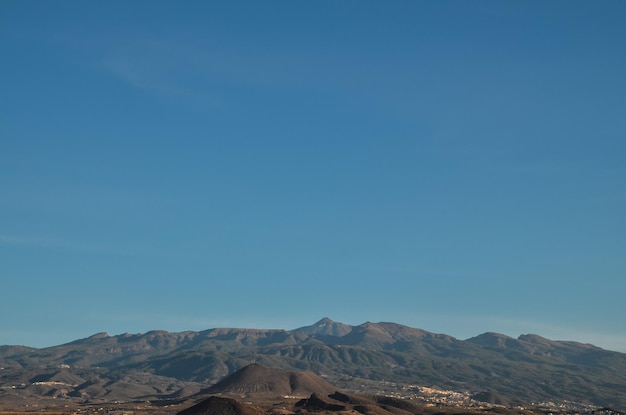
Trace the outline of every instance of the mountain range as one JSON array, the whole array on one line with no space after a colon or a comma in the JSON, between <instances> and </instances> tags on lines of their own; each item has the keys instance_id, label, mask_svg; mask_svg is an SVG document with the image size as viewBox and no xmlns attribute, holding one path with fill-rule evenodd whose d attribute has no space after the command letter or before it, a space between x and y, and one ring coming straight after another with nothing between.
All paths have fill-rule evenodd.
<instances>
[{"instance_id":1,"label":"mountain range","mask_svg":"<svg viewBox=\"0 0 626 415\"><path fill-rule=\"evenodd\" d=\"M255 362L268 367L297 371L310 371L345 390L359 391L365 387L398 390L415 385L474 393L493 393L526 402L555 401L573 401L592 405L626 409L626 354L602 349L593 345L567 341L555 341L531 334L515 338L495 333L487 333L465 340L389 322L348 325L325 318L312 325L291 330L221 328L182 332L152 331L142 334L124 334L112 336L102 333L61 345L39 349L20 346L0 346L0 404L9 407L31 400L42 406L62 402L78 404L117 401L170 401L187 397L207 389L241 369Z\"/></svg>"}]
</instances>

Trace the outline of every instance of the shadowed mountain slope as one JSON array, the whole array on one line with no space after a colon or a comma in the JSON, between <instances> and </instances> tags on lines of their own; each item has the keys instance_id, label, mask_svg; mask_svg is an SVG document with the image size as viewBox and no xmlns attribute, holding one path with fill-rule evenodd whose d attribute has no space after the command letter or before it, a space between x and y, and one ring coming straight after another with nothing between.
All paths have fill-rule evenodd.
<instances>
[{"instance_id":1,"label":"shadowed mountain slope","mask_svg":"<svg viewBox=\"0 0 626 415\"><path fill-rule=\"evenodd\" d=\"M411 415L419 413L423 413L422 408L410 404L410 403L401 408L397 405L391 404L393 399L377 398L372 398L356 394L351 394L340 392L335 392L331 394L314 393L309 397L298 402L296 406L312 413L329 412L352 413L360 413L366 415Z\"/></svg>"},{"instance_id":2,"label":"shadowed mountain slope","mask_svg":"<svg viewBox=\"0 0 626 415\"><path fill-rule=\"evenodd\" d=\"M266 413L263 409L228 398L213 396L191 407L179 412L177 415L261 415Z\"/></svg>"}]
</instances>

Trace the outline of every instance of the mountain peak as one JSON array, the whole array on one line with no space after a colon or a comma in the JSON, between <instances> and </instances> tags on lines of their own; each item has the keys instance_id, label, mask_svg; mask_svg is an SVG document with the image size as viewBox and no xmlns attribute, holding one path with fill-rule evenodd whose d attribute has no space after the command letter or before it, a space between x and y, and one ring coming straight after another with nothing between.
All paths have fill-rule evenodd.
<instances>
[{"instance_id":1,"label":"mountain peak","mask_svg":"<svg viewBox=\"0 0 626 415\"><path fill-rule=\"evenodd\" d=\"M352 330L352 326L334 321L327 317L324 317L313 325L302 327L295 330L300 331L305 333L309 335L328 335L332 336L341 337L351 332Z\"/></svg>"}]
</instances>

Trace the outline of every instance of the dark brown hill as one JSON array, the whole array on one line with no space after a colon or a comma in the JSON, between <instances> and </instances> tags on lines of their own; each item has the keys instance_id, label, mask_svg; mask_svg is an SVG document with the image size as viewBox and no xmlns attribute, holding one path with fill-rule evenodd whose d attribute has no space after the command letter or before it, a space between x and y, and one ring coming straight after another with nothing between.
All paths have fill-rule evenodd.
<instances>
[{"instance_id":1,"label":"dark brown hill","mask_svg":"<svg viewBox=\"0 0 626 415\"><path fill-rule=\"evenodd\" d=\"M314 393L307 398L302 400L295 405L304 409L311 412L326 411L345 411L349 410L348 405L344 402L338 401L326 395Z\"/></svg>"},{"instance_id":2,"label":"dark brown hill","mask_svg":"<svg viewBox=\"0 0 626 415\"><path fill-rule=\"evenodd\" d=\"M213 396L197 404L178 413L177 415L257 415L266 414L263 409L228 398Z\"/></svg>"},{"instance_id":3,"label":"dark brown hill","mask_svg":"<svg viewBox=\"0 0 626 415\"><path fill-rule=\"evenodd\" d=\"M313 393L319 393L326 394L334 392L337 388L311 372L290 371L268 367L257 364L251 364L236 372L204 391L202 393L218 394L216 393L237 394L270 394L284 396L307 396Z\"/></svg>"},{"instance_id":4,"label":"dark brown hill","mask_svg":"<svg viewBox=\"0 0 626 415\"><path fill-rule=\"evenodd\" d=\"M316 393L311 395L309 398L303 399L296 404L296 407L314 413L323 412L360 413L366 415L412 415L419 412L412 412L394 405L382 404L371 398L357 394L349 394L341 392L337 392L327 395Z\"/></svg>"}]
</instances>

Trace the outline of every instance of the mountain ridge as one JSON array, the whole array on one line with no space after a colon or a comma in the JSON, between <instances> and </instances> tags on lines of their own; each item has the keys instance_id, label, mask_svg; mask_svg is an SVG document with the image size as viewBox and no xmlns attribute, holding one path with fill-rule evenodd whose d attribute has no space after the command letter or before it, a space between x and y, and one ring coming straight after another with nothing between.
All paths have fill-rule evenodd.
<instances>
[{"instance_id":1,"label":"mountain ridge","mask_svg":"<svg viewBox=\"0 0 626 415\"><path fill-rule=\"evenodd\" d=\"M38 349L21 346L0 346L0 397L0 401L21 392L34 395L48 394L86 400L118 394L125 388L123 399L150 396L157 400L167 396L183 396L216 383L252 362L287 370L308 370L332 380L341 381L343 387L366 382L393 382L399 385L419 385L476 393L487 390L505 396L515 396L526 401L567 400L626 409L626 354L610 351L584 343L550 340L537 335L522 335L516 338L496 333L484 333L466 340L390 322L366 323L352 326L324 318L311 325L292 330L219 328L196 331L172 332L153 330L146 333L110 335L102 332L61 345ZM41 391L50 385L40 385L36 391L30 379L47 379L60 369L68 371L77 379L86 379L82 386ZM135 389L126 387L130 379Z\"/></svg>"},{"instance_id":2,"label":"mountain ridge","mask_svg":"<svg viewBox=\"0 0 626 415\"><path fill-rule=\"evenodd\" d=\"M572 340L554 340L532 333L520 334L517 338L496 332L486 332L464 340L449 335L435 333L393 322L367 322L354 326L334 321L326 316L312 325L300 327L295 329L264 329L219 327L207 329L200 331L181 331L151 330L144 333L124 333L112 335L106 332L98 332L84 338L76 339L66 343L38 348L24 345L0 345L0 358L11 349L24 349L30 351L36 351L59 347L78 342L85 342L92 340L139 337L144 336L148 337L169 336L181 337L186 336L194 337L199 336L211 338L228 339L238 340L244 337L265 336L269 334L276 335L302 332L311 335L320 335L336 337L342 337L353 332L355 328L366 331L368 327L397 327L433 336L442 336L461 341L470 341L485 336L495 336L513 340L535 343L546 343L573 344L583 346L588 346L598 349L618 353L623 352L602 348L593 344L580 342ZM331 332L320 329L325 326L342 327Z\"/></svg>"}]
</instances>

